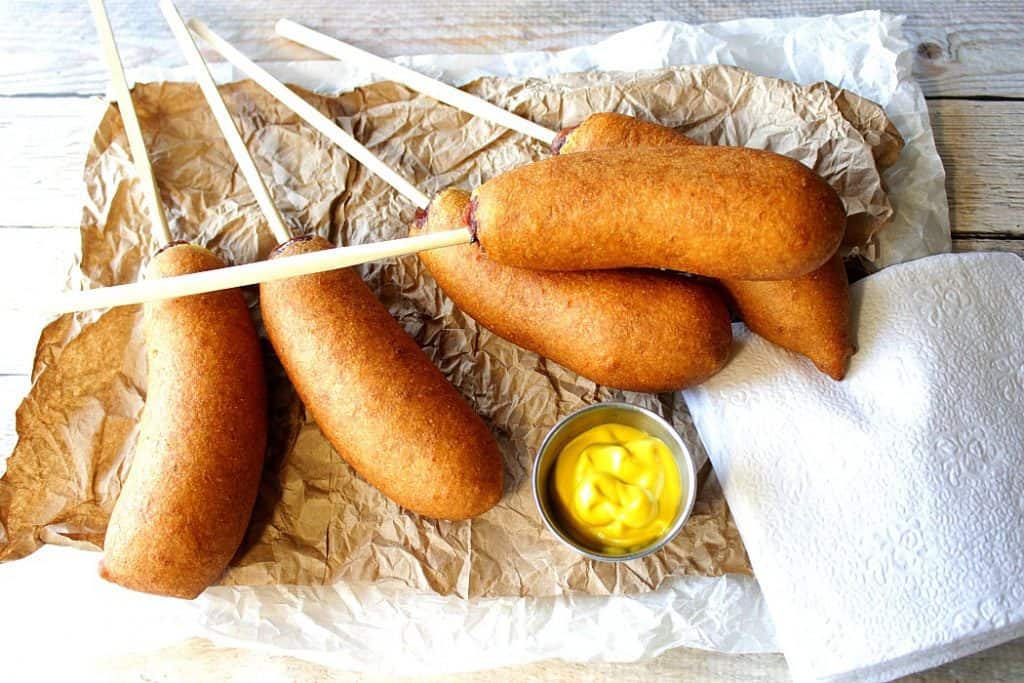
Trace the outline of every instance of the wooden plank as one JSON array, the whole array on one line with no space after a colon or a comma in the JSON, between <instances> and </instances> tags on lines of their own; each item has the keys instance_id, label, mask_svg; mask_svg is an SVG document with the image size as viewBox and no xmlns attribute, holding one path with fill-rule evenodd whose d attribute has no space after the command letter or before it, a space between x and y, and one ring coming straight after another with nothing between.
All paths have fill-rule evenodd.
<instances>
[{"instance_id":1,"label":"wooden plank","mask_svg":"<svg viewBox=\"0 0 1024 683\"><path fill-rule=\"evenodd\" d=\"M285 15L384 55L436 52L492 52L566 48L599 40L607 35L648 21L670 19L696 23L749 17L837 14L866 8L860 0L757 0L747 3L698 1L678 4L664 0L601 0L584 5L567 1L530 0L514 3L491 0L433 0L425 2L402 0L386 3L325 3L320 0L266 0L256 3L203 3L196 0L182 0L179 4L184 14L195 13L254 59L303 59L320 57L273 35L274 21ZM888 12L907 15L906 32L915 49L915 71L929 96L1024 96L1024 4L1017 0L988 0L967 5L952 1L897 0L885 4ZM106 78L86 3L73 0L17 0L0 3L0 44L5 45L6 58L0 64L0 95L49 94L96 94L105 91ZM175 66L183 63L155 3L142 0L110 0L107 4L127 68L132 69L144 65Z\"/></svg>"},{"instance_id":2,"label":"wooden plank","mask_svg":"<svg viewBox=\"0 0 1024 683\"><path fill-rule=\"evenodd\" d=\"M1024 235L1008 235L967 232L952 232L953 252L990 251L1009 251L1024 256Z\"/></svg>"},{"instance_id":3,"label":"wooden plank","mask_svg":"<svg viewBox=\"0 0 1024 683\"><path fill-rule=\"evenodd\" d=\"M6 470L4 463L12 450L16 441L15 422L15 412L21 401L28 391L30 385L28 376L14 375L0 375L0 477Z\"/></svg>"},{"instance_id":4,"label":"wooden plank","mask_svg":"<svg viewBox=\"0 0 1024 683\"><path fill-rule=\"evenodd\" d=\"M0 98L0 147L4 152L4 162L0 169L0 183L6 199L0 207L0 226L79 226L85 195L82 174L85 158L105 104L98 98L70 97L34 97L30 98Z\"/></svg>"},{"instance_id":5,"label":"wooden plank","mask_svg":"<svg viewBox=\"0 0 1024 683\"><path fill-rule=\"evenodd\" d=\"M1024 239L981 239L974 237L966 237L954 235L953 248L955 252L971 252L1002 251L1014 253L1024 258Z\"/></svg>"},{"instance_id":6,"label":"wooden plank","mask_svg":"<svg viewBox=\"0 0 1024 683\"><path fill-rule=\"evenodd\" d=\"M1019 134L1019 126L1024 117L1024 102L941 100L928 103L938 149L947 172L947 191L950 202L952 232L993 233L1024 235L1024 137Z\"/></svg>"},{"instance_id":7,"label":"wooden plank","mask_svg":"<svg viewBox=\"0 0 1024 683\"><path fill-rule=\"evenodd\" d=\"M9 153L7 164L0 168L0 185L19 201L0 202L0 226L77 226L80 220L84 194L81 178L84 159L103 105L98 99L67 97L30 97L22 98L0 98L0 148ZM1017 131L1024 116L1024 101L995 102L991 101L933 100L929 104L938 150L947 168L947 184L953 230L963 232L1024 235L1024 138Z\"/></svg>"},{"instance_id":8,"label":"wooden plank","mask_svg":"<svg viewBox=\"0 0 1024 683\"><path fill-rule=\"evenodd\" d=\"M79 233L77 229L45 228L5 228L0 231L0 328L4 331L0 338L0 375L29 375L39 334L49 318L31 309L32 302L42 294L63 286L68 272L79 249Z\"/></svg>"}]
</instances>

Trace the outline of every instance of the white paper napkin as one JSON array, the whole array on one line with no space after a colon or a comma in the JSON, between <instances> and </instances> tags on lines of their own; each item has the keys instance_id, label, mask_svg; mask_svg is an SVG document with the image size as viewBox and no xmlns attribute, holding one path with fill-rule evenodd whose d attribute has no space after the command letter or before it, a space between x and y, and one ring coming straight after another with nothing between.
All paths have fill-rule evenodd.
<instances>
[{"instance_id":1,"label":"white paper napkin","mask_svg":"<svg viewBox=\"0 0 1024 683\"><path fill-rule=\"evenodd\" d=\"M845 382L832 382L802 359L741 330L737 355L722 373L685 396L749 552L795 680L886 680L936 665L1024 635L1024 261L1011 254L940 255L887 269L854 285L851 292L859 348Z\"/></svg>"}]
</instances>

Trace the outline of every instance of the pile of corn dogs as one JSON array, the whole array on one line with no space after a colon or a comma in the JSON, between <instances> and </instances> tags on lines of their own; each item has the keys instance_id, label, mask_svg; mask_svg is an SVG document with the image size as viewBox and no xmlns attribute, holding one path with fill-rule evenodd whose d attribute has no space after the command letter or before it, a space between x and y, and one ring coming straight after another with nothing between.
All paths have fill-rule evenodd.
<instances>
[{"instance_id":1,"label":"pile of corn dogs","mask_svg":"<svg viewBox=\"0 0 1024 683\"><path fill-rule=\"evenodd\" d=\"M187 26L169 0L160 5L278 244L269 259L286 260L334 249L324 238L289 233L194 43L193 32L418 206L410 235L424 236L465 230L463 243L418 253L439 286L464 312L497 334L606 386L637 391L673 391L705 381L728 361L732 339L729 304L755 333L809 358L823 373L842 380L850 354L847 279L838 252L847 221L841 199L825 181L796 161L762 150L700 146L672 129L618 114L593 114L579 126L556 133L528 124L551 144L552 156L494 177L471 192L449 188L430 200L311 106L194 19ZM255 325L238 288L150 301L144 306L149 385L132 466L109 522L100 569L102 577L136 590L191 599L218 579L241 544L255 501L267 439L267 391ZM309 413L338 453L368 482L409 511L435 519L471 519L493 507L503 495L504 466L496 441L484 422L376 298L354 269L324 271L259 283L260 310L268 338ZM102 0L90 0L155 232L163 246L150 262L148 279L168 279L230 267L208 249L172 239ZM480 102L468 105L503 124L513 115ZM470 95L438 84L439 99L461 103Z\"/></svg>"}]
</instances>

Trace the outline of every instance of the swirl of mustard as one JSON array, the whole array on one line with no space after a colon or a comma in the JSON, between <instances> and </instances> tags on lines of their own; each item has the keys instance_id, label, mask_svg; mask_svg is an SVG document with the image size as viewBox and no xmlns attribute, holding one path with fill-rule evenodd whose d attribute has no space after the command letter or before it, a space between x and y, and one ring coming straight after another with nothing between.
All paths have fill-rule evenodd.
<instances>
[{"instance_id":1,"label":"swirl of mustard","mask_svg":"<svg viewBox=\"0 0 1024 683\"><path fill-rule=\"evenodd\" d=\"M620 424L606 424L586 430L568 443L558 455L551 485L552 495L566 530L582 544L607 554L625 554L644 548L661 537L671 525L681 504L682 494L679 472L671 451L663 441L640 430Z\"/></svg>"}]
</instances>

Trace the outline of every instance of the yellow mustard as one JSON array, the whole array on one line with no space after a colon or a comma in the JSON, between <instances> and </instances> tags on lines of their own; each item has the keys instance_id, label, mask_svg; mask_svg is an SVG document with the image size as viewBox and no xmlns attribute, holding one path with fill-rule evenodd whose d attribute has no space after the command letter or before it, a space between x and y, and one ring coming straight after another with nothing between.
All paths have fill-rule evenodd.
<instances>
[{"instance_id":1,"label":"yellow mustard","mask_svg":"<svg viewBox=\"0 0 1024 683\"><path fill-rule=\"evenodd\" d=\"M552 495L567 531L584 545L606 554L625 554L645 547L662 536L672 523L681 503L682 495L679 472L671 451L663 441L640 430L620 424L606 424L586 430L568 443L558 455L551 485Z\"/></svg>"}]
</instances>

